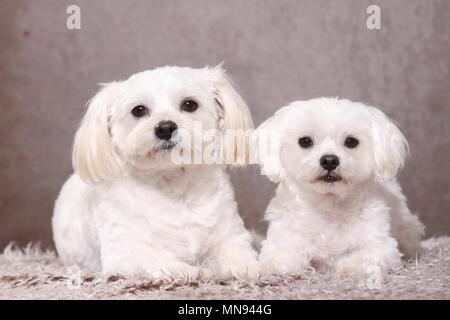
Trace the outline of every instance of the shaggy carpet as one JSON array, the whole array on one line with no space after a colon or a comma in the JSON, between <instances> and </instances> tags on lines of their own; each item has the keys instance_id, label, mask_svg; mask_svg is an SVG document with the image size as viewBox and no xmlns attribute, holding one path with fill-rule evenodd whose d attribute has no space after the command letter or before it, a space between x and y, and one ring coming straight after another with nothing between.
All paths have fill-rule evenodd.
<instances>
[{"instance_id":1,"label":"shaggy carpet","mask_svg":"<svg viewBox=\"0 0 450 320\"><path fill-rule=\"evenodd\" d=\"M424 241L424 254L416 260L407 262L403 268L390 273L382 283L375 279L360 280L356 279L340 279L332 274L312 271L300 276L290 276L280 277L272 276L256 279L237 279L181 280L166 282L151 280L144 277L125 278L118 276L105 277L99 274L86 273L75 266L67 267L63 266L52 251L43 252L36 247L30 246L24 249L20 249L14 246L8 246L0 256L0 299L450 299L450 238L444 237Z\"/></svg>"}]
</instances>

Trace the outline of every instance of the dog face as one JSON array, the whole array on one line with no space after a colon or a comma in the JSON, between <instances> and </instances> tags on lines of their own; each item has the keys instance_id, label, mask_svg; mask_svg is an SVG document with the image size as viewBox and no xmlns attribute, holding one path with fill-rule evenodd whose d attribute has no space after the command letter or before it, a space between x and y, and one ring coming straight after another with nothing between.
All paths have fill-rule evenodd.
<instances>
[{"instance_id":1,"label":"dog face","mask_svg":"<svg viewBox=\"0 0 450 320\"><path fill-rule=\"evenodd\" d=\"M89 182L100 182L114 179L126 170L138 170L171 169L180 165L173 162L172 151L187 152L187 148L202 148L204 145L194 146L186 141L206 130L217 129L220 133L230 129L248 129L252 127L251 117L245 103L230 83L223 69L220 67L199 69L175 67L164 67L134 74L128 80L106 84L89 103L88 109L75 138L73 157L74 167L83 179Z\"/></svg>"},{"instance_id":2,"label":"dog face","mask_svg":"<svg viewBox=\"0 0 450 320\"><path fill-rule=\"evenodd\" d=\"M378 109L349 101L325 98L306 101L295 102L282 109L273 117L261 125L258 131L267 130L279 139L278 157L274 160L279 162L274 166L273 159L267 164L267 158L263 158L261 162L264 173L265 166L278 167L279 171L271 175L272 180L290 179L317 192L325 194L340 194L353 187L374 179L379 181L383 181L393 178L399 168L403 166L408 148L406 140L396 126Z\"/></svg>"}]
</instances>

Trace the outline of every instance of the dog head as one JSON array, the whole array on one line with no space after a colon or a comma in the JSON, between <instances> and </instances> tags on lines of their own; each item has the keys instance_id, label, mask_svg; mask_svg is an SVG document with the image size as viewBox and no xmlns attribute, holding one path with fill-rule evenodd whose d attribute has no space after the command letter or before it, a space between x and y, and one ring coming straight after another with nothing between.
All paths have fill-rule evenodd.
<instances>
[{"instance_id":1,"label":"dog head","mask_svg":"<svg viewBox=\"0 0 450 320\"><path fill-rule=\"evenodd\" d=\"M203 144L195 147L190 143L190 139L206 130L213 129L223 133L229 129L250 129L252 125L251 117L246 104L234 88L223 69L219 67L198 69L177 67L163 67L135 74L125 81L105 84L89 103L88 108L75 137L73 152L73 166L84 181L95 183L113 180L128 170L140 170L171 169L181 165L173 161L172 152L190 152L192 148L203 148ZM234 159L241 157L236 149L232 151Z\"/></svg>"},{"instance_id":2,"label":"dog head","mask_svg":"<svg viewBox=\"0 0 450 320\"><path fill-rule=\"evenodd\" d=\"M275 140L277 148L271 152L261 155L259 161L262 168L262 173L268 175L272 181L277 182L281 180L290 179L301 185L306 186L320 193L329 194L339 194L353 186L357 186L370 180L375 180L381 182L394 178L397 172L403 165L408 152L408 145L404 136L392 121L378 109L359 103L329 98L321 98L308 101L297 101L281 109L271 118L265 121L258 129L258 137L271 135Z\"/></svg>"}]
</instances>

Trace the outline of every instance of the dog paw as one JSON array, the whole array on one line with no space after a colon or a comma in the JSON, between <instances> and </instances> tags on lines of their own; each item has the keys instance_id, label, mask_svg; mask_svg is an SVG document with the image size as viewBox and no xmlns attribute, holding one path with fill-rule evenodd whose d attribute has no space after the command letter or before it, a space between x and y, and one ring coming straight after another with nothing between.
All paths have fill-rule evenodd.
<instances>
[{"instance_id":1,"label":"dog paw","mask_svg":"<svg viewBox=\"0 0 450 320\"><path fill-rule=\"evenodd\" d=\"M151 277L156 279L169 281L182 279L185 280L195 280L206 276L210 274L207 269L202 269L197 266L193 266L182 262L177 262L158 267L146 271Z\"/></svg>"},{"instance_id":2,"label":"dog paw","mask_svg":"<svg viewBox=\"0 0 450 320\"><path fill-rule=\"evenodd\" d=\"M255 279L259 277L260 273L260 269L258 263L254 262L248 262L250 263L241 264L237 264L230 266L224 266L223 265L221 274L228 276L232 276L238 278L250 278Z\"/></svg>"},{"instance_id":3,"label":"dog paw","mask_svg":"<svg viewBox=\"0 0 450 320\"><path fill-rule=\"evenodd\" d=\"M336 271L338 275L342 278L345 278L357 276L364 275L365 273L364 269L360 266L353 263L341 263L336 267Z\"/></svg>"},{"instance_id":4,"label":"dog paw","mask_svg":"<svg viewBox=\"0 0 450 320\"><path fill-rule=\"evenodd\" d=\"M379 265L375 264L369 264L365 262L349 260L347 261L345 260L338 263L336 267L336 271L340 278L348 278L352 277L359 278L367 278L373 276L383 276L384 270Z\"/></svg>"},{"instance_id":5,"label":"dog paw","mask_svg":"<svg viewBox=\"0 0 450 320\"><path fill-rule=\"evenodd\" d=\"M264 263L261 263L260 268L260 274L265 276L268 275L298 275L307 272L307 270L311 269L309 262L307 261L295 263L296 264L268 261Z\"/></svg>"}]
</instances>

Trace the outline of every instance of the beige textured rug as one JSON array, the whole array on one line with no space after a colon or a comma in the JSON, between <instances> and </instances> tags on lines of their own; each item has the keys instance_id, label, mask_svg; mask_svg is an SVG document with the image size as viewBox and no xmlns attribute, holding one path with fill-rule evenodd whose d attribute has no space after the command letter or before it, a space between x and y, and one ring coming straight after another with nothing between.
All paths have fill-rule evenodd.
<instances>
[{"instance_id":1,"label":"beige textured rug","mask_svg":"<svg viewBox=\"0 0 450 320\"><path fill-rule=\"evenodd\" d=\"M403 268L391 273L381 285L376 279L362 280L348 279L342 280L331 274L311 272L301 276L277 277L273 276L261 278L257 280L245 279L212 279L206 280L162 282L153 281L144 277L122 278L117 276L105 277L98 274L86 273L74 266L67 268L61 264L53 251L44 252L32 246L22 250L10 245L0 256L0 299L450 299L450 238L444 237L424 241L425 252L418 260L407 262Z\"/></svg>"}]
</instances>

